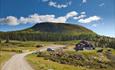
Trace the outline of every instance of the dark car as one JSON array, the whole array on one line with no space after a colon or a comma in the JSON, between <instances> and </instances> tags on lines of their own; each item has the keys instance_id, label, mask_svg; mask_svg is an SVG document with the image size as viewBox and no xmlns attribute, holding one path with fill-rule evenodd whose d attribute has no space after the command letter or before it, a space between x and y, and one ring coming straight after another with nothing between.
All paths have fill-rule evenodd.
<instances>
[{"instance_id":1,"label":"dark car","mask_svg":"<svg viewBox=\"0 0 115 70\"><path fill-rule=\"evenodd\" d=\"M47 48L47 51L53 51L55 50L51 48Z\"/></svg>"}]
</instances>

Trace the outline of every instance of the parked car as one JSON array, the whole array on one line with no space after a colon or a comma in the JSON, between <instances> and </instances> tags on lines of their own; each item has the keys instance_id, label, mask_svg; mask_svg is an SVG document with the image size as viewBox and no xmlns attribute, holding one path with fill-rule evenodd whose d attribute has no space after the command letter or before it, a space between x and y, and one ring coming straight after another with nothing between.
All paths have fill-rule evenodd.
<instances>
[{"instance_id":1,"label":"parked car","mask_svg":"<svg viewBox=\"0 0 115 70\"><path fill-rule=\"evenodd\" d=\"M47 51L54 51L54 49L52 48L47 48Z\"/></svg>"}]
</instances>

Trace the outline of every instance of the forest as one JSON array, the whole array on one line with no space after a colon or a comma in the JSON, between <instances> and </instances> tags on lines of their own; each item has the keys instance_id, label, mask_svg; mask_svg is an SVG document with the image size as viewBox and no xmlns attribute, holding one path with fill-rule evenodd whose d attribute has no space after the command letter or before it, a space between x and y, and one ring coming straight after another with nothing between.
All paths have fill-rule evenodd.
<instances>
[{"instance_id":1,"label":"forest","mask_svg":"<svg viewBox=\"0 0 115 70\"><path fill-rule=\"evenodd\" d=\"M72 34L68 33L59 33L45 32L0 32L0 40L12 40L27 41L64 41L79 40L84 40L91 41L94 46L97 47L105 47L114 48L115 50L115 38L108 37L104 36L102 36L92 33L70 33Z\"/></svg>"}]
</instances>

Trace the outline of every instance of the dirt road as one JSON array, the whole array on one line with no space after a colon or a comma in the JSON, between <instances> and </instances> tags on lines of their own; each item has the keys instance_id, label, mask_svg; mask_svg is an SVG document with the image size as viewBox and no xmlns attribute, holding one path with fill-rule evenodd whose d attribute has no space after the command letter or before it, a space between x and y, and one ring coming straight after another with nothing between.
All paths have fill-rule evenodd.
<instances>
[{"instance_id":1,"label":"dirt road","mask_svg":"<svg viewBox=\"0 0 115 70\"><path fill-rule=\"evenodd\" d=\"M28 55L29 54L30 54L30 52L28 53L17 54L13 56L12 57L12 58L7 61L2 68L2 70L33 70L31 66L28 64L24 58L24 56Z\"/></svg>"},{"instance_id":2,"label":"dirt road","mask_svg":"<svg viewBox=\"0 0 115 70\"><path fill-rule=\"evenodd\" d=\"M28 53L15 54L15 55L10 58L12 59L10 59L6 62L2 68L2 70L33 70L31 66L28 64L24 58L25 56L32 53L33 52L26 52ZM40 49L40 51L44 51L48 48L51 48L56 49L61 47L65 47L61 45L51 45L53 46L48 46Z\"/></svg>"}]
</instances>

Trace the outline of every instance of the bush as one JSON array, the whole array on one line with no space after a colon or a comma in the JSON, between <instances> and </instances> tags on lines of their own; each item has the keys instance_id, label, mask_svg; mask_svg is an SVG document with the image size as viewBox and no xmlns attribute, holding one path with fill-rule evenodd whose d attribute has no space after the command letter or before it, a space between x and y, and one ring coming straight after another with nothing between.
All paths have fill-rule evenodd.
<instances>
[{"instance_id":1,"label":"bush","mask_svg":"<svg viewBox=\"0 0 115 70\"><path fill-rule=\"evenodd\" d=\"M37 48L43 47L43 45L36 45Z\"/></svg>"},{"instance_id":2,"label":"bush","mask_svg":"<svg viewBox=\"0 0 115 70\"><path fill-rule=\"evenodd\" d=\"M96 51L99 52L101 53L102 51L103 53L103 49L99 49L99 50Z\"/></svg>"}]
</instances>

